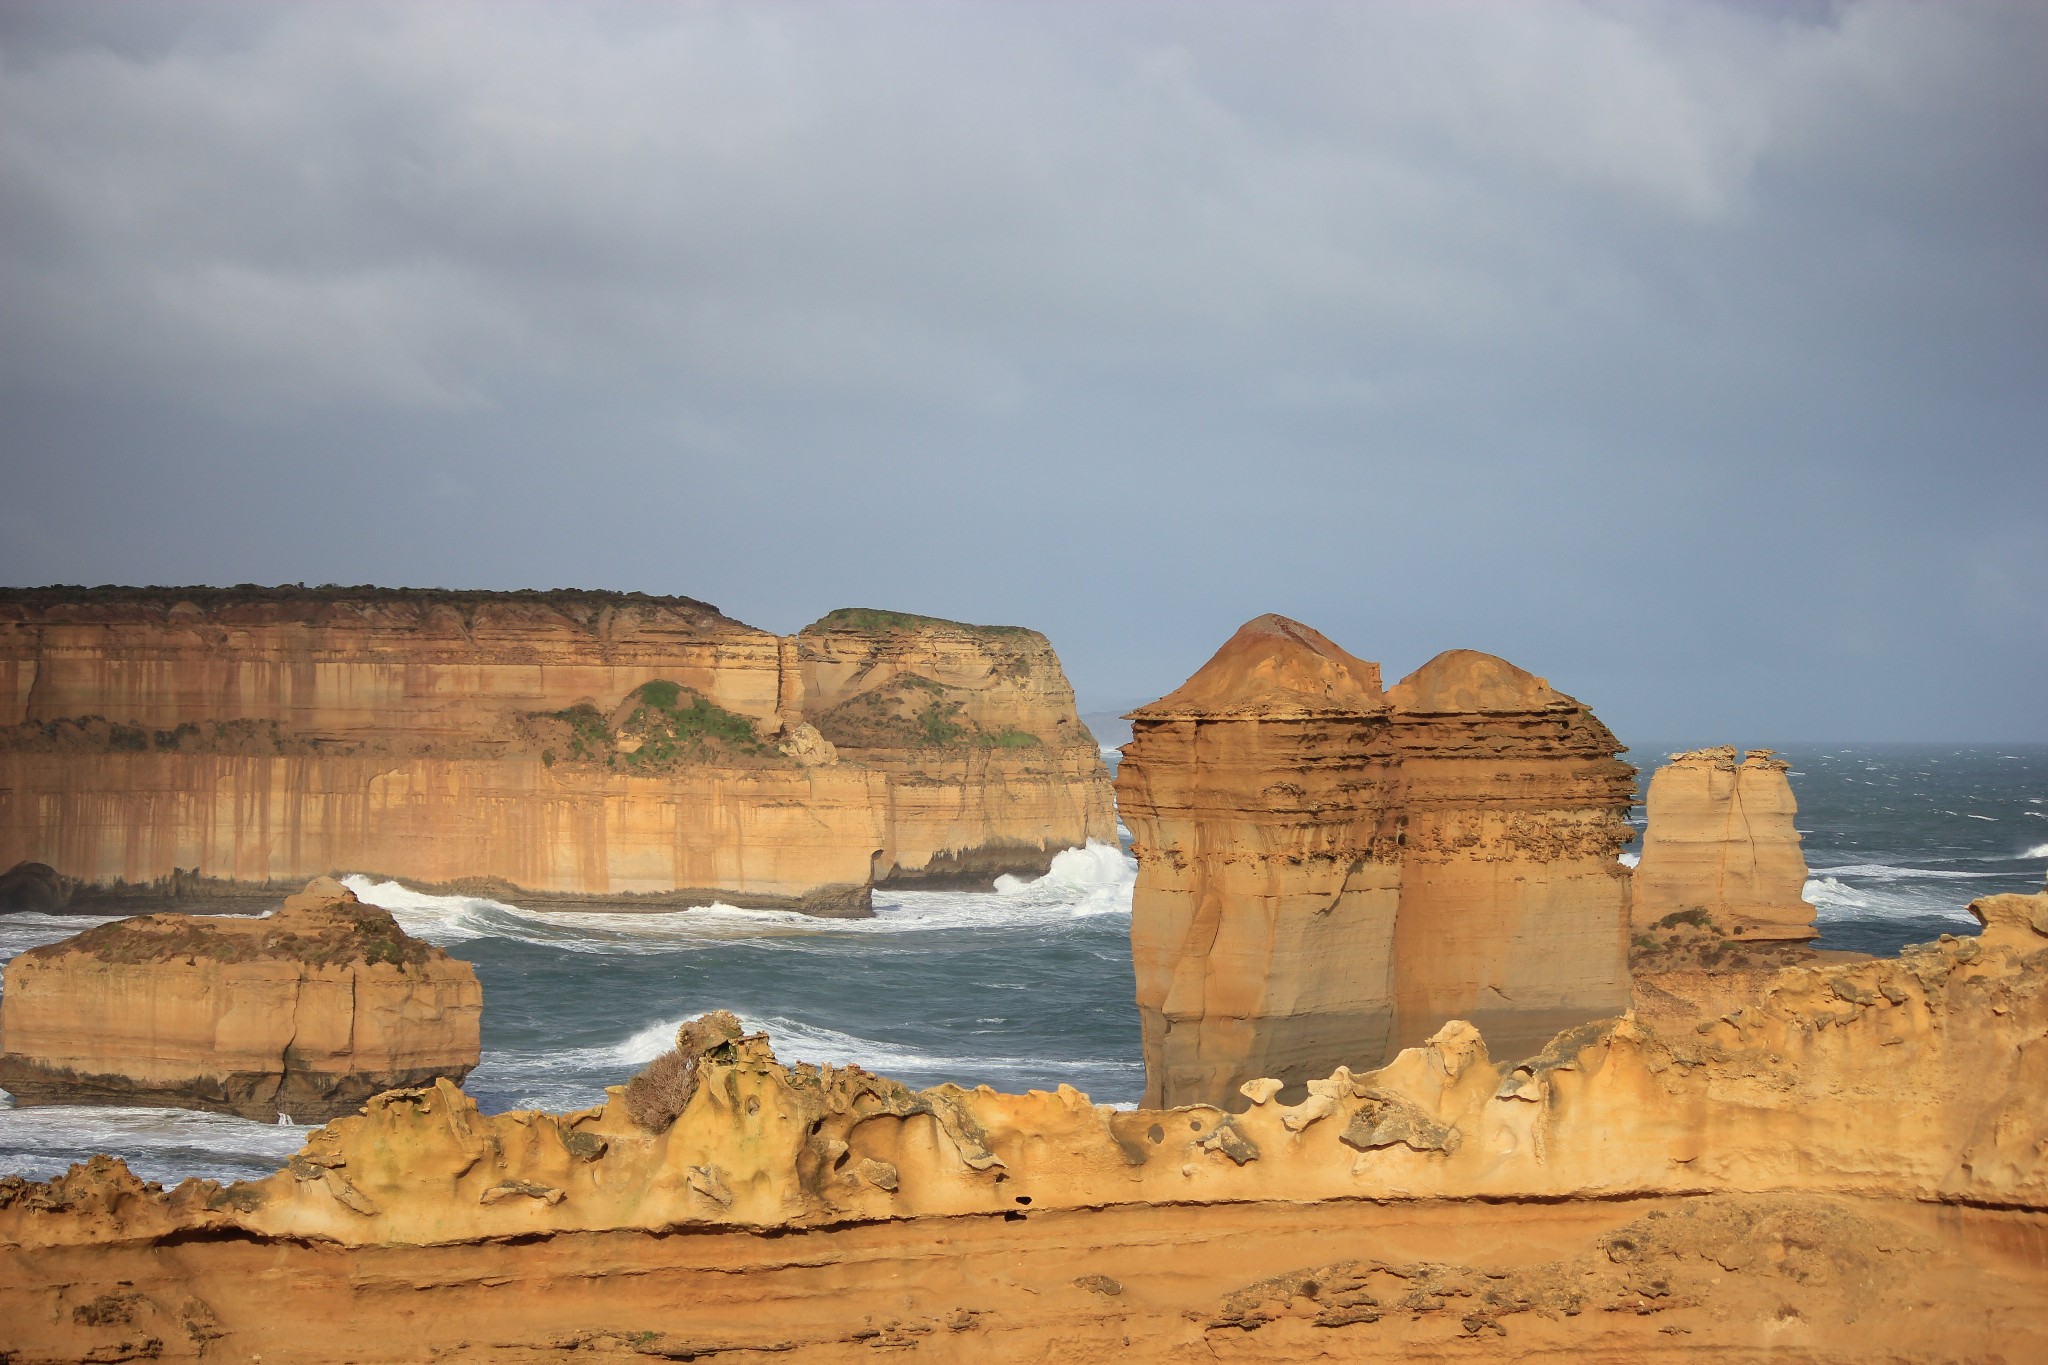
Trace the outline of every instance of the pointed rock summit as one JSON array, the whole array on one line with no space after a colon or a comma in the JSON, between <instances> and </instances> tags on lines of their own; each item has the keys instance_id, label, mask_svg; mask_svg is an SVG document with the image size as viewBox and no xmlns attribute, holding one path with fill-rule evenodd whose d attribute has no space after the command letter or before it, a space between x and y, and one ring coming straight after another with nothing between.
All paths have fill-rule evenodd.
<instances>
[{"instance_id":1,"label":"pointed rock summit","mask_svg":"<svg viewBox=\"0 0 2048 1365\"><path fill-rule=\"evenodd\" d=\"M1377 664L1356 658L1308 626L1271 614L1247 623L1181 689L1131 714L1135 734L1117 774L1119 801L1140 865L1131 930L1150 1105L1237 1104L1241 1083L1261 1076L1299 1083L1344 1066L1371 1068L1457 1017L1475 1022L1502 1056L1537 1047L1557 1030L1627 1008L1627 875L1615 855L1628 840L1633 770L1614 757L1621 746L1586 708L1533 674L1479 651L1449 650L1384 692Z\"/></svg>"},{"instance_id":2,"label":"pointed rock summit","mask_svg":"<svg viewBox=\"0 0 2048 1365\"><path fill-rule=\"evenodd\" d=\"M1234 716L1250 717L1384 712L1386 705L1378 664L1356 658L1314 629L1284 616L1268 613L1244 624L1197 673L1171 694L1132 713L1131 720Z\"/></svg>"}]
</instances>

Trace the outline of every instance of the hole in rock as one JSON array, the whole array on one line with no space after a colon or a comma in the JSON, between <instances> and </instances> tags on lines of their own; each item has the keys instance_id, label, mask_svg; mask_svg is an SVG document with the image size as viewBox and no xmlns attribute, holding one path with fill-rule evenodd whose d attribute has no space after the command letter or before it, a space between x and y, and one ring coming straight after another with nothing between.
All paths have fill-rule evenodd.
<instances>
[{"instance_id":1,"label":"hole in rock","mask_svg":"<svg viewBox=\"0 0 2048 1365\"><path fill-rule=\"evenodd\" d=\"M1014 1201L1020 1205L1027 1205L1031 1204L1032 1200L1030 1196L1017 1196Z\"/></svg>"},{"instance_id":2,"label":"hole in rock","mask_svg":"<svg viewBox=\"0 0 2048 1365\"><path fill-rule=\"evenodd\" d=\"M1150 1126L1147 1136L1150 1141L1155 1144L1163 1142L1165 1134L1162 1126L1156 1123Z\"/></svg>"}]
</instances>

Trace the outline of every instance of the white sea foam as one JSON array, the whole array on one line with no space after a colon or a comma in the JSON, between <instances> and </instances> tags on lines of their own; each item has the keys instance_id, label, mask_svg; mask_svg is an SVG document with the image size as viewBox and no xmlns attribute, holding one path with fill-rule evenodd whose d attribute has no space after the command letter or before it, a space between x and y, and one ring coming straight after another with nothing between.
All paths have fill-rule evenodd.
<instances>
[{"instance_id":1,"label":"white sea foam","mask_svg":"<svg viewBox=\"0 0 2048 1365\"><path fill-rule=\"evenodd\" d=\"M2048 843L2043 843L2029 848L2018 856L2025 859L2037 859L2048 858Z\"/></svg>"},{"instance_id":2,"label":"white sea foam","mask_svg":"<svg viewBox=\"0 0 2048 1365\"><path fill-rule=\"evenodd\" d=\"M67 938L85 930L107 922L105 917L95 916L53 915L37 912L17 912L0 916L0 964L22 952Z\"/></svg>"},{"instance_id":3,"label":"white sea foam","mask_svg":"<svg viewBox=\"0 0 2048 1365\"><path fill-rule=\"evenodd\" d=\"M1912 880L1954 880L1992 878L2004 875L1996 872L1975 872L1913 868L1884 864L1852 864L1810 869L1813 877L1848 877L1886 882Z\"/></svg>"},{"instance_id":4,"label":"white sea foam","mask_svg":"<svg viewBox=\"0 0 2048 1365\"><path fill-rule=\"evenodd\" d=\"M61 1173L71 1164L95 1152L118 1152L138 1175L169 1184L197 1174L221 1178L257 1177L274 1171L302 1146L310 1127L263 1122L176 1108L121 1108L90 1106L41 1106L27 1109L0 1108L0 1170L42 1180Z\"/></svg>"},{"instance_id":5,"label":"white sea foam","mask_svg":"<svg viewBox=\"0 0 2048 1365\"><path fill-rule=\"evenodd\" d=\"M388 909L408 932L443 946L481 938L498 938L568 951L598 954L668 952L741 938L858 937L1024 925L1065 918L1129 912L1136 878L1136 861L1114 845L1091 841L1086 847L1058 852L1045 876L1028 880L1004 876L993 892L878 890L873 899L875 918L860 920L824 919L792 911L743 909L721 904L664 912L539 911L480 897L432 895L358 875L343 880L364 901Z\"/></svg>"},{"instance_id":6,"label":"white sea foam","mask_svg":"<svg viewBox=\"0 0 2048 1365\"><path fill-rule=\"evenodd\" d=\"M1833 875L1818 875L1805 882L1801 896L1816 907L1816 919L1822 922L1940 917L1967 924L1975 922L1966 909L1968 898L1936 886L1913 885L1909 883L1876 879L1874 885L1849 885Z\"/></svg>"},{"instance_id":7,"label":"white sea foam","mask_svg":"<svg viewBox=\"0 0 2048 1365\"><path fill-rule=\"evenodd\" d=\"M1618 854L1618 861L1623 865L1630 867L1638 867L1640 860L1640 854L1629 851L1624 851Z\"/></svg>"}]
</instances>

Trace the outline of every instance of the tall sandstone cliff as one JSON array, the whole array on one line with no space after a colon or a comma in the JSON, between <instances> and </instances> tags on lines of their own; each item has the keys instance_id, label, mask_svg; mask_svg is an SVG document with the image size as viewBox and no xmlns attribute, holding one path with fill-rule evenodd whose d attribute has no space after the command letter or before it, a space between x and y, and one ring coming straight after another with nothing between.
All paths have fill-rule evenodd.
<instances>
[{"instance_id":1,"label":"tall sandstone cliff","mask_svg":"<svg viewBox=\"0 0 2048 1365\"><path fill-rule=\"evenodd\" d=\"M267 1121L284 1114L300 1122L325 1122L386 1089L463 1079L479 1061L481 989L470 965L404 933L385 910L362 905L336 881L317 879L268 917L149 916L105 924L63 941L24 952L7 964L0 1000L0 1083L19 1104L73 1103L162 1104L215 1110Z\"/></svg>"},{"instance_id":2,"label":"tall sandstone cliff","mask_svg":"<svg viewBox=\"0 0 2048 1365\"><path fill-rule=\"evenodd\" d=\"M321 873L362 872L427 885L496 889L554 903L633 897L650 908L710 901L863 915L873 881L951 866L983 876L1040 870L1056 850L1114 834L1106 770L1074 713L1071 691L1042 635L873 612L838 612L796 637L775 637L689 599L594 593L469 593L368 589L27 589L0 593L0 865L48 863L88 901L139 888L264 894ZM879 717L911 690L926 707L842 754L826 735L876 688L895 690L869 707ZM901 667L860 670L869 654L903 660Z\"/></svg>"},{"instance_id":3,"label":"tall sandstone cliff","mask_svg":"<svg viewBox=\"0 0 2048 1365\"><path fill-rule=\"evenodd\" d=\"M1725 746L1676 754L1653 774L1647 795L1647 820L1642 851L1634 879L1633 921L1638 928L1654 928L1676 916L1703 914L1728 936L1747 941L1801 941L1815 938L1814 907L1802 899L1808 872L1795 823L1796 803L1787 775L1788 765L1769 750L1751 750L1738 762L1734 748Z\"/></svg>"},{"instance_id":4,"label":"tall sandstone cliff","mask_svg":"<svg viewBox=\"0 0 2048 1365\"><path fill-rule=\"evenodd\" d=\"M1506 662L1467 650L1444 653L1391 690L1382 690L1377 665L1356 659L1305 625L1269 615L1247 624L1180 690L1137 712L1117 781L1122 817L1133 833L1140 868L1131 926L1150 1105L1233 1102L1240 1082L1265 1075L1295 1086L1341 1065L1372 1066L1456 1017L1475 1021L1505 1054L1536 1047L1559 1028L1627 1008L1628 882L1614 855L1627 840L1631 774L1611 734L1581 705Z\"/></svg>"}]
</instances>

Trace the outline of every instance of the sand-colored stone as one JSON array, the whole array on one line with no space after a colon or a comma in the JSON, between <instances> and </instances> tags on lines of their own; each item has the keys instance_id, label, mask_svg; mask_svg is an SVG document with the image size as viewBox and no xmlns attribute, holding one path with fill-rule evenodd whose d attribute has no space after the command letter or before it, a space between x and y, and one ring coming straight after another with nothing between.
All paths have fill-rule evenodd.
<instances>
[{"instance_id":1,"label":"sand-colored stone","mask_svg":"<svg viewBox=\"0 0 2048 1365\"><path fill-rule=\"evenodd\" d=\"M1533 1050L1559 1028L1627 1007L1627 879L1614 854L1629 839L1630 769L1613 757L1620 746L1585 707L1509 663L1471 651L1449 651L1384 693L1377 665L1355 658L1306 626L1272 615L1248 623L1179 690L1131 715L1135 735L1117 775L1121 815L1133 833L1139 866L1132 931L1150 1103L1232 1103L1242 1080L1268 1074L1296 1086L1339 1065L1372 1066L1456 1016L1480 1022L1506 1054Z\"/></svg>"},{"instance_id":2,"label":"sand-colored stone","mask_svg":"<svg viewBox=\"0 0 2048 1365\"><path fill-rule=\"evenodd\" d=\"M1457 649L1439 655L1389 690L1403 810L1401 915L1395 933L1396 997L1395 1047L1412 1046L1453 1016L1478 1024L1504 1056L1528 1052L1569 1023L1625 1009L1628 999L1629 876L1616 857L1634 833L1625 818L1633 799L1634 770L1616 757L1623 747L1588 708L1543 680L1489 654Z\"/></svg>"},{"instance_id":3,"label":"sand-colored stone","mask_svg":"<svg viewBox=\"0 0 2048 1365\"><path fill-rule=\"evenodd\" d=\"M1802 898L1808 871L1795 825L1796 803L1787 775L1789 765L1768 750L1751 750L1738 762L1734 748L1725 746L1676 754L1653 774L1646 799L1647 819L1640 860L1634 874L1633 924L1650 930L1670 916L1702 913L1730 938L1757 941L1800 941L1815 938L1814 907Z\"/></svg>"},{"instance_id":4,"label":"sand-colored stone","mask_svg":"<svg viewBox=\"0 0 2048 1365\"><path fill-rule=\"evenodd\" d=\"M1057 850L1115 836L1106 772L1048 643L1036 633L874 613L836 613L798 637L774 637L688 599L588 593L459 593L364 589L0 591L0 865L47 863L92 904L208 893L261 895L327 872L362 872L426 886L474 885L549 904L632 897L649 909L718 902L866 915L873 878L937 873L987 882L1000 872L1042 871ZM936 736L909 716L861 731L862 746L832 742L867 696L886 710L906 688L941 708ZM668 688L669 710L647 706L648 687Z\"/></svg>"},{"instance_id":5,"label":"sand-colored stone","mask_svg":"<svg viewBox=\"0 0 2048 1365\"><path fill-rule=\"evenodd\" d=\"M165 1194L100 1161L47 1185L0 1180L0 1312L49 1356L156 1335L169 1357L196 1354L186 1321L268 1359L335 1360L353 1345L265 1324L266 1289L240 1285L252 1239L313 1313L405 1310L411 1353L588 1350L595 1359L769 1350L803 1359L849 1360L878 1343L988 1359L1331 1359L1397 1352L1451 1359L1710 1359L2033 1358L2048 1342L2040 1295L2048 1286L2048 1115L2039 1102L2048 1047L2048 895L1980 902L1985 934L1910 949L1899 958L1798 967L1775 974L1739 1012L1652 1028L1629 1015L1568 1030L1524 1062L1494 1059L1478 1030L1456 1020L1375 1071L1338 1070L1292 1106L1269 1085L1238 1115L1207 1106L1117 1111L1075 1092L914 1091L857 1069L784 1064L758 1035L708 1048L691 1100L670 1128L643 1131L617 1101L577 1113L484 1115L452 1084L388 1094L324 1128L278 1176L227 1188L196 1180ZM484 1284L523 1286L487 1301ZM405 1286L402 1306L374 1286Z\"/></svg>"},{"instance_id":6,"label":"sand-colored stone","mask_svg":"<svg viewBox=\"0 0 2048 1365\"><path fill-rule=\"evenodd\" d=\"M1376 665L1353 658L1311 628L1269 615L1246 624L1184 687L1131 715L1135 733L1118 771L1119 807L1140 861L1131 935L1147 1078L1146 1104L1157 1107L1199 1097L1220 1104L1246 1079L1268 1075L1295 1084L1326 1074L1337 1059L1379 1060L1392 1029L1392 944L1401 888L1390 723Z\"/></svg>"},{"instance_id":7,"label":"sand-colored stone","mask_svg":"<svg viewBox=\"0 0 2048 1365\"><path fill-rule=\"evenodd\" d=\"M800 680L802 713L845 760L890 775L889 840L877 877L894 884L986 887L1000 873L1042 875L1056 852L1092 841L1115 842L1116 828L1109 777L1099 747L1078 717L1073 692L1046 637L1024 628L978 626L900 613L849 609L831 613L795 636L794 667Z\"/></svg>"},{"instance_id":8,"label":"sand-colored stone","mask_svg":"<svg viewBox=\"0 0 2048 1365\"><path fill-rule=\"evenodd\" d=\"M404 933L385 910L360 904L348 889L323 877L265 917L204 917L169 914L117 921L21 954L7 964L0 1000L0 1085L21 1105L64 1103L163 1104L215 1110L267 1121L282 1115L314 1123L348 1112L383 1090L465 1077L478 1061L481 990L470 965Z\"/></svg>"}]
</instances>

